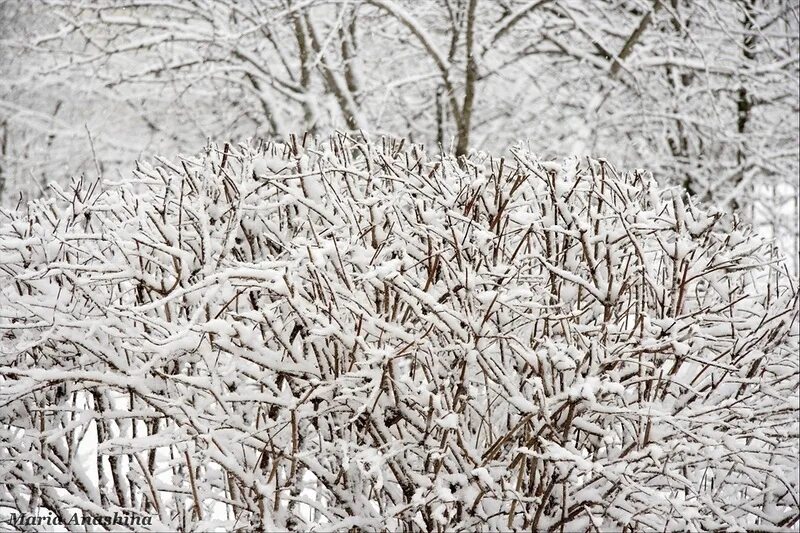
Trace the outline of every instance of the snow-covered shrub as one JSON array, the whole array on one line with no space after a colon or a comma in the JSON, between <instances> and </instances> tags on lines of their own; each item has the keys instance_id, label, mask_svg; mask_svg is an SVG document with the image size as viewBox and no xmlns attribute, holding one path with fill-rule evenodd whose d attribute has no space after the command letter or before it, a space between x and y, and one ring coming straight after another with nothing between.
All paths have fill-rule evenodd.
<instances>
[{"instance_id":1,"label":"snow-covered shrub","mask_svg":"<svg viewBox=\"0 0 800 533\"><path fill-rule=\"evenodd\" d=\"M752 530L796 527L798 520L798 428L797 291L773 248L734 220L693 204L671 190L658 190L643 171L620 175L602 160L543 163L522 149L506 160L479 155L461 163L393 143L368 144L337 137L314 146L263 144L208 149L199 157L137 168L131 180L104 184L82 182L3 218L0 229L0 501L4 512L154 515L154 530L275 529L633 531Z\"/></svg>"}]
</instances>

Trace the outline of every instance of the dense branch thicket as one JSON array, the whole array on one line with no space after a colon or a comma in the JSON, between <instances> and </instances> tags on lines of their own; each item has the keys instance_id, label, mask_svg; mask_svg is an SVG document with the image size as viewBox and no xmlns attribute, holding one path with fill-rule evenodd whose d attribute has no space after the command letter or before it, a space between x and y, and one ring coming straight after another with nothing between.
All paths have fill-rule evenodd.
<instances>
[{"instance_id":1,"label":"dense branch thicket","mask_svg":"<svg viewBox=\"0 0 800 533\"><path fill-rule=\"evenodd\" d=\"M3 512L155 515L153 528L184 531L316 529L609 531L730 531L787 529L798 525L798 431L797 290L774 248L726 215L697 207L673 190L659 190L643 171L620 174L603 160L540 161L522 148L506 161L479 154L461 161L390 142L369 145L339 135L313 147L301 141L210 147L198 157L138 166L130 180L112 183L78 181L21 211L4 213L0 234L0 493Z\"/></svg>"}]
</instances>

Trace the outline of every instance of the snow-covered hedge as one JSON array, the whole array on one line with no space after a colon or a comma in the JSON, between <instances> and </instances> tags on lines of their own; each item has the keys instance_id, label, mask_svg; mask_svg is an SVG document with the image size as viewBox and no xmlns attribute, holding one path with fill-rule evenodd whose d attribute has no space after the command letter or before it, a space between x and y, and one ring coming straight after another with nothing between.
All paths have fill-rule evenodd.
<instances>
[{"instance_id":1,"label":"snow-covered hedge","mask_svg":"<svg viewBox=\"0 0 800 533\"><path fill-rule=\"evenodd\" d=\"M541 161L522 149L506 160L479 154L461 163L393 142L368 144L337 137L314 146L266 143L208 148L201 156L136 168L132 179L116 183L79 182L0 220L0 504L4 516L18 512L154 515L154 530L273 529L640 531L736 531L798 527L798 426L797 291L773 248L727 216L696 206L672 190L659 190L643 171L620 174L602 160Z\"/></svg>"}]
</instances>

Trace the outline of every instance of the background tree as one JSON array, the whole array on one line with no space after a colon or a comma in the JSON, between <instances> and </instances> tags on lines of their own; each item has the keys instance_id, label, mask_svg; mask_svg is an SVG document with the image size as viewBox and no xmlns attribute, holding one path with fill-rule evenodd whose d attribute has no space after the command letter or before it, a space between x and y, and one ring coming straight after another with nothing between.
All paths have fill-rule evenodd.
<instances>
[{"instance_id":1,"label":"background tree","mask_svg":"<svg viewBox=\"0 0 800 533\"><path fill-rule=\"evenodd\" d=\"M788 0L633 0L629 1L525 0L367 0L332 2L285 0L232 2L197 0L170 2L48 0L41 2L4 1L2 9L6 21L3 106L5 204L15 203L20 190L28 197L39 195L41 183L95 170L89 139L91 135L100 167L112 173L143 153L181 151L210 139L237 140L253 135L282 139L289 130L325 134L337 128L369 135L391 134L434 145L439 143L464 156L470 149L503 151L519 138L528 138L533 149L544 154L590 153L630 165L645 161L662 183L678 184L700 198L738 211L741 216L784 239L797 256L798 101L798 5Z\"/></svg>"}]
</instances>

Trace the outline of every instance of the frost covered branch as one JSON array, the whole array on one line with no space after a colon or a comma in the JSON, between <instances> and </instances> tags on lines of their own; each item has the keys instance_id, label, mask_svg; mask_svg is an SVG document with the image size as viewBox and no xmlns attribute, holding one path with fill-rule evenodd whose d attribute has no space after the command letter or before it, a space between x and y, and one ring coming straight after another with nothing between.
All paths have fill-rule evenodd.
<instances>
[{"instance_id":1,"label":"frost covered branch","mask_svg":"<svg viewBox=\"0 0 800 533\"><path fill-rule=\"evenodd\" d=\"M199 156L137 167L132 178L115 183L77 181L20 211L4 213L0 229L0 447L0 504L5 512L155 515L158 529L362 530L711 531L788 530L798 525L798 295L778 252L735 219L687 201L675 190L658 188L645 172L618 173L606 161L570 159L547 163L520 148L507 160L476 153L463 163L397 142L363 143L338 135L318 144L292 137L289 143L210 146Z\"/></svg>"}]
</instances>

